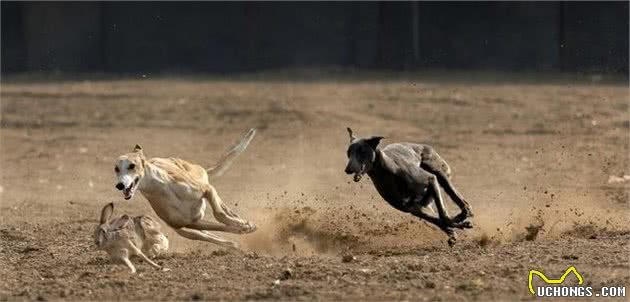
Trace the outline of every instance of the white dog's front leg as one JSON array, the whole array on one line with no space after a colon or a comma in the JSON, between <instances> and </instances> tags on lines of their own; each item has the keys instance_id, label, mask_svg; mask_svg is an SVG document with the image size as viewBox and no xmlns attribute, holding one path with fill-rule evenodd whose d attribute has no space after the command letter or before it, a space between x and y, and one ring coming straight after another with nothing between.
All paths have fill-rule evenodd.
<instances>
[{"instance_id":1,"label":"white dog's front leg","mask_svg":"<svg viewBox=\"0 0 630 302\"><path fill-rule=\"evenodd\" d=\"M238 243L228 240L222 238L209 232L207 232L185 228L175 229L178 234L188 239L204 241L213 243L224 247L231 248L238 248Z\"/></svg>"},{"instance_id":2,"label":"white dog's front leg","mask_svg":"<svg viewBox=\"0 0 630 302\"><path fill-rule=\"evenodd\" d=\"M205 231L213 231L228 232L238 234L243 234L244 232L243 228L239 227L232 226L221 223L202 220L200 220L186 226L187 228Z\"/></svg>"}]
</instances>

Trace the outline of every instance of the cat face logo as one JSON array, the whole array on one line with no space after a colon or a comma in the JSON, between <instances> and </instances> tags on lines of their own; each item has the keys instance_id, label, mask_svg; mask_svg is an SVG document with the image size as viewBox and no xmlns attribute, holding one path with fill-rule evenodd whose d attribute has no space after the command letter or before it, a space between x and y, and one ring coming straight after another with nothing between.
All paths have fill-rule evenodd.
<instances>
[{"instance_id":1,"label":"cat face logo","mask_svg":"<svg viewBox=\"0 0 630 302\"><path fill-rule=\"evenodd\" d=\"M535 270L530 270L529 273L528 280L529 290L532 295L536 295L535 291L532 284L533 276L536 275L540 277L545 283L550 284L562 284L570 273L573 273L577 277L579 286L580 284L581 286L584 282L582 275L578 272L574 266L570 266L565 272L559 279L550 279L545 276L542 272Z\"/></svg>"}]
</instances>

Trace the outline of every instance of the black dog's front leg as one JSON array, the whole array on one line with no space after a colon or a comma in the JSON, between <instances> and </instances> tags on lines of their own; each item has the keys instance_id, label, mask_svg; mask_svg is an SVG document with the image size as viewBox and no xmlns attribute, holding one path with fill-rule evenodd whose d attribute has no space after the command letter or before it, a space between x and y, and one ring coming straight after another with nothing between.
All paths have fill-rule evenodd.
<instances>
[{"instance_id":1,"label":"black dog's front leg","mask_svg":"<svg viewBox=\"0 0 630 302\"><path fill-rule=\"evenodd\" d=\"M456 234L452 227L448 225L442 220L429 214L424 211L424 206L416 205L408 209L409 213L436 226L445 233L448 237L448 241L449 246L453 246L456 241Z\"/></svg>"}]
</instances>

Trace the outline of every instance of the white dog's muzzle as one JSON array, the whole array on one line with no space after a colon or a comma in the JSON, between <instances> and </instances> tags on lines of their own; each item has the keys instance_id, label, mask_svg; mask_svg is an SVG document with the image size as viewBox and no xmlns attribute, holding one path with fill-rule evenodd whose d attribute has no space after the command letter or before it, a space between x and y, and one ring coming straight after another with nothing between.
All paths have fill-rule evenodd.
<instances>
[{"instance_id":1,"label":"white dog's muzzle","mask_svg":"<svg viewBox=\"0 0 630 302\"><path fill-rule=\"evenodd\" d=\"M125 200L128 200L132 198L137 188L139 181L140 180L138 176L134 177L133 177L129 175L124 175L119 179L119 183L116 186L117 189L121 190L124 196Z\"/></svg>"}]
</instances>

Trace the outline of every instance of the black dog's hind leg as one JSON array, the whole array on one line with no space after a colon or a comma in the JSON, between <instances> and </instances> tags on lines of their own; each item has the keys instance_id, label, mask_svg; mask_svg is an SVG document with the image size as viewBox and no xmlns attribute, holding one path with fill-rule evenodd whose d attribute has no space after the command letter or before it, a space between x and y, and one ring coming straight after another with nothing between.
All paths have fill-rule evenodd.
<instances>
[{"instance_id":1,"label":"black dog's hind leg","mask_svg":"<svg viewBox=\"0 0 630 302\"><path fill-rule=\"evenodd\" d=\"M426 191L424 193L423 200L419 203L423 205L428 205L426 202L428 198L432 197L437 210L440 222L446 225L451 225L451 219L444 204L439 187L439 184L436 176L423 169L419 168L413 171L414 184L413 182L412 185L423 184L427 184Z\"/></svg>"},{"instance_id":2,"label":"black dog's hind leg","mask_svg":"<svg viewBox=\"0 0 630 302\"><path fill-rule=\"evenodd\" d=\"M433 189L429 188L421 200L413 205L412 206L419 207L422 212L426 215L431 215L429 216L435 219L440 219L434 216L435 214L435 210L429 206L433 203L437 206L435 207L438 208L437 203L435 203L435 198L433 193ZM449 227L460 228L460 229L471 228L473 225L468 222L455 222L451 219ZM405 212L412 212L412 210L408 210Z\"/></svg>"},{"instance_id":3,"label":"black dog's hind leg","mask_svg":"<svg viewBox=\"0 0 630 302\"><path fill-rule=\"evenodd\" d=\"M440 186L436 176L420 167L417 168L412 170L408 174L411 178L409 184L410 187L416 189L416 194L421 195L422 196L422 200L419 205L427 205L427 198L432 197L438 213L440 222L449 227L468 228L472 227L471 222L454 222L448 214L444 201L441 195ZM418 189L423 187L427 190L424 192Z\"/></svg>"},{"instance_id":4,"label":"black dog's hind leg","mask_svg":"<svg viewBox=\"0 0 630 302\"><path fill-rule=\"evenodd\" d=\"M462 211L451 220L455 223L459 223L462 222L468 218L474 216L471 206L455 188L451 182L448 176L442 170L435 167L432 163L423 161L421 164L421 168L425 169L425 170L434 175L439 183L444 189L449 196L457 205Z\"/></svg>"},{"instance_id":5,"label":"black dog's hind leg","mask_svg":"<svg viewBox=\"0 0 630 302\"><path fill-rule=\"evenodd\" d=\"M457 221L449 217L444 204L436 178L434 176L429 179L430 183L424 198L422 199L432 199L437 209L440 221L447 226L452 227L463 229L466 228L472 228L472 224L468 221ZM427 205L429 203L424 203Z\"/></svg>"}]
</instances>

